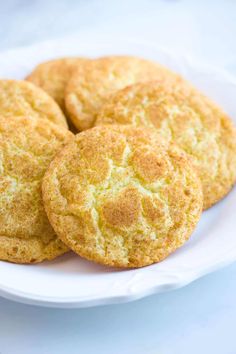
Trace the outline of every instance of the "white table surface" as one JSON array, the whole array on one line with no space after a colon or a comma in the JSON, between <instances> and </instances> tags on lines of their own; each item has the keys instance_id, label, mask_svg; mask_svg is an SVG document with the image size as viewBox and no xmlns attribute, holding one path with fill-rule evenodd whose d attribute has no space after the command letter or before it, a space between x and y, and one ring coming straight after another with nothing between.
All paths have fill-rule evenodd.
<instances>
[{"instance_id":1,"label":"white table surface","mask_svg":"<svg viewBox=\"0 0 236 354\"><path fill-rule=\"evenodd\" d=\"M63 310L40 308L23 305L0 299L0 354L127 354L197 354L201 353L228 354L236 354L235 326L236 322L236 263L226 268L203 278L182 289L126 304L78 310ZM17 0L0 1L0 50L29 44L51 38L55 38L77 32L81 33L86 32L118 34L154 42L158 44L195 57L200 61L221 67L236 75L236 1L219 1L129 0L43 0L39 1Z\"/></svg>"}]
</instances>

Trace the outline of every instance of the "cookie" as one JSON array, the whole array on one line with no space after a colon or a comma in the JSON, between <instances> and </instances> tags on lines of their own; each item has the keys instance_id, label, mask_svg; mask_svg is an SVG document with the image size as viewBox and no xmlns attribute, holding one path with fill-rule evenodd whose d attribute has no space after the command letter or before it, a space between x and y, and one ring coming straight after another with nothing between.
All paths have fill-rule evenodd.
<instances>
[{"instance_id":1,"label":"cookie","mask_svg":"<svg viewBox=\"0 0 236 354\"><path fill-rule=\"evenodd\" d=\"M190 155L203 185L204 205L204 210L216 203L228 193L234 184L236 179L236 131L229 117L218 107L206 97L188 84L181 82L177 86L170 83L151 82L147 84L137 84L126 88L116 93L102 109L98 117L96 124L131 124L135 126L146 126L157 129L158 132L168 140L176 143L186 152Z\"/></svg>"},{"instance_id":2,"label":"cookie","mask_svg":"<svg viewBox=\"0 0 236 354\"><path fill-rule=\"evenodd\" d=\"M81 131L92 127L96 118L97 113L104 102L108 99L109 95L126 86L137 82L155 79L162 80L171 79L180 80L179 76L171 72L167 69L156 63L146 60L134 57L123 57L116 56L112 57L105 57L95 60L83 62L73 74L66 89L65 95L66 109L70 118L76 127Z\"/></svg>"},{"instance_id":3,"label":"cookie","mask_svg":"<svg viewBox=\"0 0 236 354\"><path fill-rule=\"evenodd\" d=\"M43 205L41 193L41 184L44 173L52 159L55 155L73 135L66 129L59 127L52 123L45 120L30 119L22 117L16 117L10 118L0 117L0 192L1 196L0 201L0 259L17 263L34 263L52 259L66 252L68 249L57 237L47 218Z\"/></svg>"},{"instance_id":4,"label":"cookie","mask_svg":"<svg viewBox=\"0 0 236 354\"><path fill-rule=\"evenodd\" d=\"M25 116L34 117L41 120L41 119L48 120L60 126L67 127L67 123L65 117L56 102L45 92L36 86L27 81L13 80L0 80L0 115L5 117L20 116Z\"/></svg>"},{"instance_id":5,"label":"cookie","mask_svg":"<svg viewBox=\"0 0 236 354\"><path fill-rule=\"evenodd\" d=\"M84 61L88 60L84 58L61 58L59 59L51 60L40 64L35 68L31 74L26 77L26 81L27 80L40 87L44 90L56 101L63 111L65 111L64 100L64 93L66 85L74 69Z\"/></svg>"},{"instance_id":6,"label":"cookie","mask_svg":"<svg viewBox=\"0 0 236 354\"><path fill-rule=\"evenodd\" d=\"M189 238L199 219L202 208L202 195L201 184L188 158L179 148L173 145L167 145L158 135L146 128L136 128L128 126L114 126L112 127L97 127L78 134L56 157L51 164L44 177L42 186L44 205L49 219L58 236L73 250L81 256L93 261L110 266L125 267L142 267L162 260L179 247Z\"/></svg>"}]
</instances>

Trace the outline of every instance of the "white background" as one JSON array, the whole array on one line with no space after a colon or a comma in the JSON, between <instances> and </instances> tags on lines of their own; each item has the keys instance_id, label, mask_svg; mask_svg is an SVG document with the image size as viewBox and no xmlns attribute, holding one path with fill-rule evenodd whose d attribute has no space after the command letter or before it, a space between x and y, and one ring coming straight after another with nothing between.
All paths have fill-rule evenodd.
<instances>
[{"instance_id":1,"label":"white background","mask_svg":"<svg viewBox=\"0 0 236 354\"><path fill-rule=\"evenodd\" d=\"M236 324L236 264L207 276L184 288L173 292L154 296L128 304L77 310L62 310L39 308L23 305L0 299L0 354L121 354L197 354L201 353L228 354L236 354L235 328ZM125 36L151 42L194 57L200 61L224 68L236 76L236 1L194 1L116 0L60 0L30 1L29 0L0 1L0 50L29 44L46 39L84 32Z\"/></svg>"}]
</instances>

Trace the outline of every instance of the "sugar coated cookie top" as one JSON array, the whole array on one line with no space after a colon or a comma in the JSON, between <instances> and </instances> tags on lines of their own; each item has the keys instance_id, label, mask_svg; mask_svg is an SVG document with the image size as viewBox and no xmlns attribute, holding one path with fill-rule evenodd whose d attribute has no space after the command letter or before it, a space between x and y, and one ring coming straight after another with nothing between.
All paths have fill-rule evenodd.
<instances>
[{"instance_id":1,"label":"sugar coated cookie top","mask_svg":"<svg viewBox=\"0 0 236 354\"><path fill-rule=\"evenodd\" d=\"M45 175L43 183L43 193L44 203L49 220L60 238L71 248L80 255L91 260L107 265L123 267L140 267L160 261L180 246L189 238L199 219L202 208L202 197L201 184L189 160L181 150L172 144L167 144L159 136L148 129L143 129L126 126L95 127L77 135L56 157Z\"/></svg>"}]
</instances>

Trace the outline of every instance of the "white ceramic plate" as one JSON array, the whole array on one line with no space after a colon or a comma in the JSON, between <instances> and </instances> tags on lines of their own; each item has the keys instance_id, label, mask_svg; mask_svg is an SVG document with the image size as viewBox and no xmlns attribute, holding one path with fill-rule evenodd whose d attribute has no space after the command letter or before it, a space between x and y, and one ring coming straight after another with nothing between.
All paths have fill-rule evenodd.
<instances>
[{"instance_id":1,"label":"white ceramic plate","mask_svg":"<svg viewBox=\"0 0 236 354\"><path fill-rule=\"evenodd\" d=\"M35 265L17 265L4 262L0 262L0 295L10 299L32 304L56 307L82 307L131 301L151 294L173 289L183 286L206 274L222 267L236 260L236 221L235 217L236 195L235 188L226 198L203 215L197 229L189 241L180 249L161 263L140 269L132 270L118 270L96 265L80 258L71 253L61 257L52 262ZM168 66L182 74L219 103L232 117L236 117L236 81L226 73L210 68L203 67L188 58L177 56L157 47L153 44L144 44L129 40L97 38L92 36L73 37L37 44L33 46L13 50L0 54L0 78L23 78L37 63L50 58L71 55L98 56L108 54L132 54L156 60Z\"/></svg>"}]
</instances>

